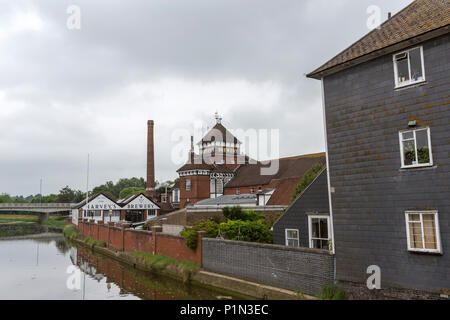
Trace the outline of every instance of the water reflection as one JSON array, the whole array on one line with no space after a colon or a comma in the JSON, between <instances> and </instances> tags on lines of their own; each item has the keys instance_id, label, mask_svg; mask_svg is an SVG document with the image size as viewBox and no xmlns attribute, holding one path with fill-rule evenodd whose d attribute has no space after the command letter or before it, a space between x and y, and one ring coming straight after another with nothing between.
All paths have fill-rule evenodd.
<instances>
[{"instance_id":1,"label":"water reflection","mask_svg":"<svg viewBox=\"0 0 450 320\"><path fill-rule=\"evenodd\" d=\"M103 256L94 254L83 248L76 248L67 243L62 236L56 237L51 238L15 239L0 240L0 299L146 299L156 300L165 299L215 299L223 294L205 288L187 285L167 277L156 276L149 273L141 272ZM69 289L68 280L71 275L67 271L74 267L80 271L79 287Z\"/></svg>"},{"instance_id":2,"label":"water reflection","mask_svg":"<svg viewBox=\"0 0 450 320\"><path fill-rule=\"evenodd\" d=\"M186 299L205 300L216 299L221 294L204 288L184 284L180 281L166 277L158 276L150 273L137 270L103 256L93 254L83 248L72 248L71 255L72 260L83 272L99 282L106 281L108 292L112 284L117 285L120 289L120 295L125 295L132 294L142 299L151 300L179 300Z\"/></svg>"}]
</instances>

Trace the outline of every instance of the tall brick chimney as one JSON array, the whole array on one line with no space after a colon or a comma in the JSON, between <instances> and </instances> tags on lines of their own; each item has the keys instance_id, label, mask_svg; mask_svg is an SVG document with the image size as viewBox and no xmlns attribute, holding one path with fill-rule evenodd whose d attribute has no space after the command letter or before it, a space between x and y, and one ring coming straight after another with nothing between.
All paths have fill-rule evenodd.
<instances>
[{"instance_id":1,"label":"tall brick chimney","mask_svg":"<svg viewBox=\"0 0 450 320\"><path fill-rule=\"evenodd\" d=\"M146 191L146 195L150 197L155 197L155 178L154 155L154 120L148 120L148 125L147 148L147 174Z\"/></svg>"}]
</instances>

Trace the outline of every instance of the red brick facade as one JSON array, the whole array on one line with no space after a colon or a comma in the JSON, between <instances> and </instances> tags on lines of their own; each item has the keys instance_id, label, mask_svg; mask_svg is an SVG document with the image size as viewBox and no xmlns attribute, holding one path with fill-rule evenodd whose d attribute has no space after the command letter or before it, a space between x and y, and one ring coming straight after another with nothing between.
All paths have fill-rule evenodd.
<instances>
[{"instance_id":1,"label":"red brick facade","mask_svg":"<svg viewBox=\"0 0 450 320\"><path fill-rule=\"evenodd\" d=\"M180 177L180 207L185 208L189 204L193 205L198 201L206 199L210 197L210 179L209 175L199 175L195 176L186 176ZM190 178L191 184L190 191L186 190L186 180Z\"/></svg>"}]
</instances>

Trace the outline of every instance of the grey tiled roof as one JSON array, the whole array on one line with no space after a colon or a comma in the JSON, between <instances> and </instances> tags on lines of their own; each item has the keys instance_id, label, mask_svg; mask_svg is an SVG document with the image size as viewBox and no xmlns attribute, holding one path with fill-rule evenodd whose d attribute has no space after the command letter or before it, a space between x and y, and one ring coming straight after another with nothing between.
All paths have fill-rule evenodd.
<instances>
[{"instance_id":1,"label":"grey tiled roof","mask_svg":"<svg viewBox=\"0 0 450 320\"><path fill-rule=\"evenodd\" d=\"M223 195L214 199L207 199L200 201L195 204L195 206L205 206L228 205L255 205L256 203L256 195L254 194L242 194L240 195Z\"/></svg>"}]
</instances>

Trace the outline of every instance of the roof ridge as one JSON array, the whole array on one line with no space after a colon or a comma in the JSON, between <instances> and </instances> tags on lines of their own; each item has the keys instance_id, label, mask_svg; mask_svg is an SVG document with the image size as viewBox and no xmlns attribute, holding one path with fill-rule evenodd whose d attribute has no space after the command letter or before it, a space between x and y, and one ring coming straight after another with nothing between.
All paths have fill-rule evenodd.
<instances>
[{"instance_id":1,"label":"roof ridge","mask_svg":"<svg viewBox=\"0 0 450 320\"><path fill-rule=\"evenodd\" d=\"M318 153L306 154L294 156L289 156L276 159L267 160L263 161L258 161L258 164L262 164L262 162L266 162L278 160L292 160L305 159L310 158L308 159L317 158L315 157L319 158L327 155L326 154L325 152L320 152Z\"/></svg>"}]
</instances>

